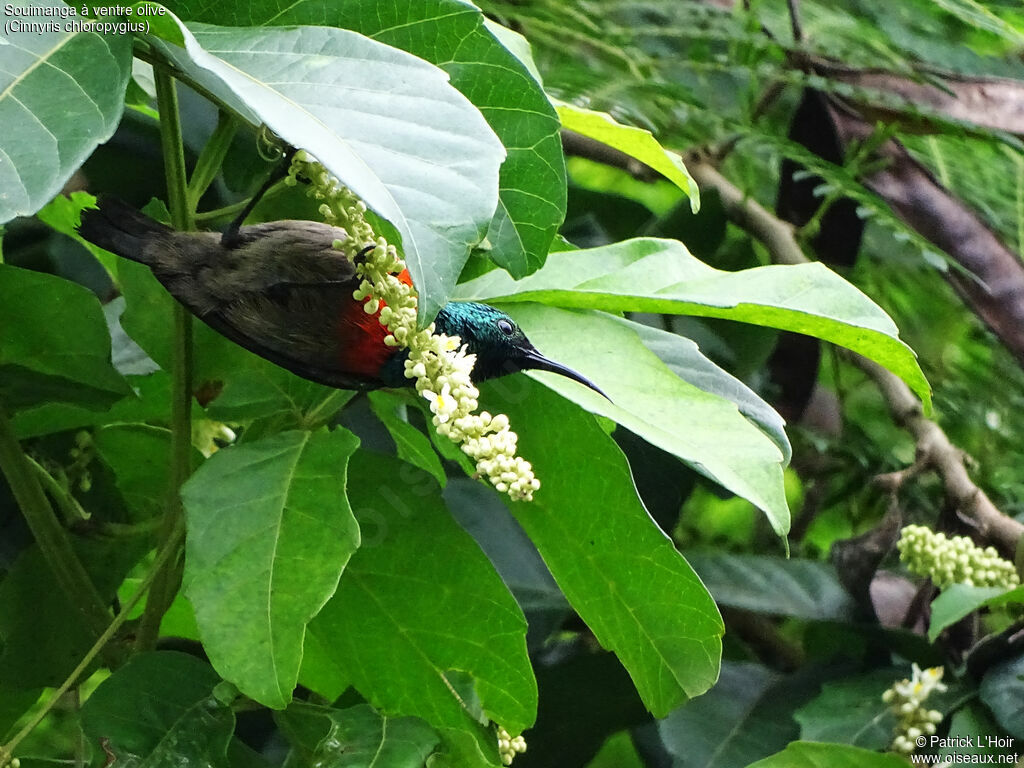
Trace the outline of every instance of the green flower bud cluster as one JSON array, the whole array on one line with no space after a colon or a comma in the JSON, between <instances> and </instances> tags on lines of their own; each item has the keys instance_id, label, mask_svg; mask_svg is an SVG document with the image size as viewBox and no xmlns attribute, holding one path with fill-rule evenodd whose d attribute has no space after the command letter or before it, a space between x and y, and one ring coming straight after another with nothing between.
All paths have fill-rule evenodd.
<instances>
[{"instance_id":1,"label":"green flower bud cluster","mask_svg":"<svg viewBox=\"0 0 1024 768\"><path fill-rule=\"evenodd\" d=\"M883 693L882 700L896 716L897 722L890 750L906 755L912 754L918 746L917 742L923 736L929 736L935 733L937 725L943 718L942 713L936 710L929 710L924 707L924 702L933 691L945 691L947 687L941 683L943 669L938 667L921 670L916 663L912 665L912 678L899 681Z\"/></svg>"},{"instance_id":2,"label":"green flower bud cluster","mask_svg":"<svg viewBox=\"0 0 1024 768\"><path fill-rule=\"evenodd\" d=\"M479 392L470 377L475 361L459 338L437 333L433 324L417 330L417 293L397 277L406 267L394 248L382 237L378 237L365 217L366 205L307 153L300 151L294 155L287 183L294 184L298 175L311 180L310 194L321 202L320 211L328 223L345 229L349 237L334 242L334 247L356 263L356 271L362 282L353 295L369 315L380 312L380 322L389 330L384 342L389 346L407 348L409 353L404 372L407 378L414 379L417 392L429 402L433 423L438 432L460 445L461 449L475 461L477 472L488 479L499 492L510 494L513 499L530 501L540 485L529 462L516 455L517 435L510 428L505 415L476 414ZM374 248L356 261L356 257L371 242Z\"/></svg>"},{"instance_id":3,"label":"green flower bud cluster","mask_svg":"<svg viewBox=\"0 0 1024 768\"><path fill-rule=\"evenodd\" d=\"M1009 589L1018 586L1020 582L1019 576L1013 564L1001 558L993 547L981 548L964 536L947 537L941 533L934 532L923 526L911 525L903 528L897 547L901 560L912 573L929 577L941 590L955 583L973 586L995 586Z\"/></svg>"},{"instance_id":4,"label":"green flower bud cluster","mask_svg":"<svg viewBox=\"0 0 1024 768\"><path fill-rule=\"evenodd\" d=\"M95 454L95 449L92 433L82 430L75 434L75 446L70 449L69 453L70 463L64 472L68 480L68 485L76 485L82 493L88 493L92 486L92 476L88 466L91 462Z\"/></svg>"},{"instance_id":5,"label":"green flower bud cluster","mask_svg":"<svg viewBox=\"0 0 1024 768\"><path fill-rule=\"evenodd\" d=\"M497 726L497 733L499 755L503 765L507 766L511 765L516 755L526 752L526 743L524 737L521 735L514 737L502 726Z\"/></svg>"}]
</instances>

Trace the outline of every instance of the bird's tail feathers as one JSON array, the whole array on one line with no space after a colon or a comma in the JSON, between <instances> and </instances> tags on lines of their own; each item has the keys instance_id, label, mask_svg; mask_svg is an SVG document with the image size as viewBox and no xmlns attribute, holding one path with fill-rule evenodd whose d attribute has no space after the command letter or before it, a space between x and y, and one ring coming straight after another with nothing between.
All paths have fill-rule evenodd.
<instances>
[{"instance_id":1,"label":"bird's tail feathers","mask_svg":"<svg viewBox=\"0 0 1024 768\"><path fill-rule=\"evenodd\" d=\"M102 196L97 199L98 209L83 210L81 217L81 224L78 231L82 238L95 245L123 257L143 263L147 263L147 250L144 246L153 240L154 236L170 233L171 229L149 217L118 198L110 196Z\"/></svg>"}]
</instances>

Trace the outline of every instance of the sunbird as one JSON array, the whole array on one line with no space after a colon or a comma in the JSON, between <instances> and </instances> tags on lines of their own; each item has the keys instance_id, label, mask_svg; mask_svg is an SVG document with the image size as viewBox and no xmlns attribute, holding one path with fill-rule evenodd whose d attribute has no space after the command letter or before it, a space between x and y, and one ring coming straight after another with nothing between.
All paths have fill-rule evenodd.
<instances>
[{"instance_id":1,"label":"sunbird","mask_svg":"<svg viewBox=\"0 0 1024 768\"><path fill-rule=\"evenodd\" d=\"M379 321L379 312L370 315L352 295L359 283L354 264L332 244L349 236L343 229L314 221L286 220L230 228L226 233L177 231L149 217L117 198L106 196L99 199L97 208L83 211L79 234L87 241L117 255L145 265L177 301L214 330L248 350L304 378L336 388L361 389L410 386L413 382L403 374L408 351L384 344L388 331ZM477 382L522 370L544 370L565 376L603 394L599 388L582 375L540 354L508 314L478 302L449 302L435 318L435 331L459 337L476 359L471 379ZM407 269L398 278L412 285Z\"/></svg>"}]
</instances>

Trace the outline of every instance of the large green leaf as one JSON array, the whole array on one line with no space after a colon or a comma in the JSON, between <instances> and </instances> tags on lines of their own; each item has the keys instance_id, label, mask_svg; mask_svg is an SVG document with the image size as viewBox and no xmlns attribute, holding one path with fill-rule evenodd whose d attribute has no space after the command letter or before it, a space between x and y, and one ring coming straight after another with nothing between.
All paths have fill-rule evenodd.
<instances>
[{"instance_id":1,"label":"large green leaf","mask_svg":"<svg viewBox=\"0 0 1024 768\"><path fill-rule=\"evenodd\" d=\"M498 171L506 152L478 110L448 82L447 73L414 56L351 31L326 27L233 28L194 24L184 31L185 48L152 39L163 54L251 123L264 123L289 143L310 151L325 167L400 231L405 259L420 295L420 319L430 319L448 298L472 246L482 239L497 206Z\"/></svg>"},{"instance_id":2,"label":"large green leaf","mask_svg":"<svg viewBox=\"0 0 1024 768\"><path fill-rule=\"evenodd\" d=\"M617 122L611 115L560 102L556 108L563 127L616 149L650 167L678 186L689 197L692 212L696 213L700 206L699 190L678 154L665 149L649 131Z\"/></svg>"},{"instance_id":3,"label":"large green leaf","mask_svg":"<svg viewBox=\"0 0 1024 768\"><path fill-rule=\"evenodd\" d=\"M528 641L537 646L543 645L551 633L557 630L571 609L533 544L495 493L486 486L467 477L456 477L451 480L445 489L444 498L451 513L461 526L474 537L513 594L526 615L529 623Z\"/></svg>"},{"instance_id":4,"label":"large green leaf","mask_svg":"<svg viewBox=\"0 0 1024 768\"><path fill-rule=\"evenodd\" d=\"M151 519L159 516L166 508L168 487L170 482L170 469L168 459L171 453L171 433L168 429L142 424L117 424L104 427L96 431L94 439L97 453L113 471L117 487L133 520Z\"/></svg>"},{"instance_id":5,"label":"large green leaf","mask_svg":"<svg viewBox=\"0 0 1024 768\"><path fill-rule=\"evenodd\" d=\"M427 472L438 481L442 488L446 485L447 478L439 458L426 435L399 415L406 410L406 399L397 393L385 391L374 391L367 394L371 409L388 431L394 441L398 457L403 460Z\"/></svg>"},{"instance_id":6,"label":"large green leaf","mask_svg":"<svg viewBox=\"0 0 1024 768\"><path fill-rule=\"evenodd\" d=\"M463 758L467 767L497 760L492 733L479 724L480 712L516 734L533 723L538 696L525 645L526 623L520 610L490 563L469 536L454 523L441 501L435 482L421 471L402 462L361 451L351 461L349 496L363 532L363 545L353 557L334 596L309 626L308 654L324 648L333 662L350 675L352 685L384 714L420 716L440 732L448 748ZM303 683L321 693L320 681L303 677Z\"/></svg>"},{"instance_id":7,"label":"large green leaf","mask_svg":"<svg viewBox=\"0 0 1024 768\"><path fill-rule=\"evenodd\" d=\"M347 462L359 442L351 433L339 428L332 432L290 432L216 452L188 481L182 491L188 528L184 589L194 609L204 647L217 670L249 696L275 709L287 706L299 673L305 627L333 593L343 569L360 542L359 530L346 499Z\"/></svg>"},{"instance_id":8,"label":"large green leaf","mask_svg":"<svg viewBox=\"0 0 1024 768\"><path fill-rule=\"evenodd\" d=\"M949 727L936 754L952 763L958 760L962 763L972 760L977 764L983 764L988 758L981 756L992 755L992 764L998 764L1008 758L996 756L1013 750L1013 741L1008 739L992 720L992 716L980 702L974 701L955 711L949 719ZM965 759L966 755L979 756Z\"/></svg>"},{"instance_id":9,"label":"large green leaf","mask_svg":"<svg viewBox=\"0 0 1024 768\"><path fill-rule=\"evenodd\" d=\"M779 536L788 532L790 517L783 486L784 454L757 426L749 422L731 401L699 389L680 378L649 350L631 326L602 313L565 310L538 304L510 304L502 307L517 321L534 344L547 355L597 381L611 401L556 373L533 372L529 373L550 389L596 413L613 419L651 443L675 455L706 476L764 510Z\"/></svg>"},{"instance_id":10,"label":"large green leaf","mask_svg":"<svg viewBox=\"0 0 1024 768\"><path fill-rule=\"evenodd\" d=\"M304 764L333 768L423 768L439 741L438 734L423 721L414 717L390 718L381 715L367 705L338 709L297 702L293 702L285 711L276 714L275 718Z\"/></svg>"},{"instance_id":11,"label":"large green leaf","mask_svg":"<svg viewBox=\"0 0 1024 768\"><path fill-rule=\"evenodd\" d=\"M26 8L52 8L65 11L69 8L57 0L42 0L28 4L13 4L15 13L4 13L5 33L0 39L0 123L4 128L0 142L0 224L37 211L58 193L95 147L109 139L119 123L123 108L123 97L131 71L132 45L131 35L64 31L66 24L78 18L23 16L20 11ZM27 29L20 25L55 23L58 29Z\"/></svg>"},{"instance_id":12,"label":"large green leaf","mask_svg":"<svg viewBox=\"0 0 1024 768\"><path fill-rule=\"evenodd\" d=\"M783 677L759 664L740 662L725 662L718 683L708 693L674 711L658 724L658 731L666 748L680 764L692 768L744 768L752 762L784 747L799 734L792 719L791 704L782 689Z\"/></svg>"},{"instance_id":13,"label":"large green leaf","mask_svg":"<svg viewBox=\"0 0 1024 768\"><path fill-rule=\"evenodd\" d=\"M993 607L1006 604L1024 602L1024 586L1009 590L998 587L980 587L954 583L931 602L931 618L928 631L929 640L935 642L942 630L982 607Z\"/></svg>"},{"instance_id":14,"label":"large green leaf","mask_svg":"<svg viewBox=\"0 0 1024 768\"><path fill-rule=\"evenodd\" d=\"M640 338L644 345L653 352L680 378L705 392L719 396L733 402L745 417L756 424L782 450L784 461L788 464L793 451L785 431L785 421L774 408L766 402L744 383L722 369L702 354L696 343L683 336L629 320L619 319L622 323L628 325Z\"/></svg>"},{"instance_id":15,"label":"large green leaf","mask_svg":"<svg viewBox=\"0 0 1024 768\"><path fill-rule=\"evenodd\" d=\"M16 434L22 439L96 425L124 423L166 423L169 419L170 376L165 371L158 371L146 376L131 376L125 378L134 393L114 403L107 411L97 411L77 405L59 402L45 402L36 407L18 411L13 420Z\"/></svg>"},{"instance_id":16,"label":"large green leaf","mask_svg":"<svg viewBox=\"0 0 1024 768\"><path fill-rule=\"evenodd\" d=\"M800 737L806 740L837 742L872 749L883 749L891 743L896 719L882 699L882 693L903 676L900 669L881 669L862 676L851 676L824 685L821 694L797 711L795 718L801 725Z\"/></svg>"},{"instance_id":17,"label":"large green leaf","mask_svg":"<svg viewBox=\"0 0 1024 768\"><path fill-rule=\"evenodd\" d=\"M127 383L112 367L110 355L110 336L97 298L84 287L57 277L0 263L0 372L0 401L9 409L21 409L51 401L59 401L95 409L104 409L131 392Z\"/></svg>"},{"instance_id":18,"label":"large green leaf","mask_svg":"<svg viewBox=\"0 0 1024 768\"><path fill-rule=\"evenodd\" d=\"M533 80L522 63L494 39L479 9L461 0L438 0L428 3L362 0L325 4L317 0L299 0L282 8L276 0L230 0L214 3L180 0L166 4L182 18L216 24L245 26L303 24L333 26L349 29L409 52L448 71L452 84L478 108L506 148L507 156L500 169L498 205L488 231L489 257L518 277L542 266L552 239L565 214L566 182L557 115L538 83Z\"/></svg>"},{"instance_id":19,"label":"large green leaf","mask_svg":"<svg viewBox=\"0 0 1024 768\"><path fill-rule=\"evenodd\" d=\"M514 394L502 381L486 383L481 392L485 407L507 413L519 436L519 453L531 462L542 486L531 503L509 503L510 509L535 544L566 597L604 647L615 652L630 674L649 711L662 717L686 699L704 693L718 678L723 627L717 608L696 574L650 518L636 494L626 459L594 417L536 383L523 378Z\"/></svg>"},{"instance_id":20,"label":"large green leaf","mask_svg":"<svg viewBox=\"0 0 1024 768\"><path fill-rule=\"evenodd\" d=\"M82 729L97 749L102 740L106 748L121 760L149 768L176 765L202 765L227 768L227 749L232 737L235 719L232 710L212 697L213 689L221 681L207 663L190 655L167 651L140 654L132 658L94 691L82 708Z\"/></svg>"},{"instance_id":21,"label":"large green leaf","mask_svg":"<svg viewBox=\"0 0 1024 768\"><path fill-rule=\"evenodd\" d=\"M989 708L999 724L1017 739L1024 739L1024 686L1021 682L1024 677L1024 654L997 664L986 672L980 686L980 698Z\"/></svg>"},{"instance_id":22,"label":"large green leaf","mask_svg":"<svg viewBox=\"0 0 1024 768\"><path fill-rule=\"evenodd\" d=\"M96 640L96 636L83 620L80 608L70 601L38 547L33 545L24 549L9 566L0 585L0 678L4 685L25 689L58 686L77 665ZM83 539L76 536L71 539L76 552L103 598L112 599L126 574L146 552L147 545L141 537Z\"/></svg>"},{"instance_id":23,"label":"large green leaf","mask_svg":"<svg viewBox=\"0 0 1024 768\"><path fill-rule=\"evenodd\" d=\"M785 559L777 557L716 552L687 552L686 557L719 604L747 611L817 620L849 620L853 617L854 603L839 581L834 567L826 563L799 559Z\"/></svg>"},{"instance_id":24,"label":"large green leaf","mask_svg":"<svg viewBox=\"0 0 1024 768\"><path fill-rule=\"evenodd\" d=\"M734 272L719 271L695 259L679 241L645 238L587 250L552 253L542 270L517 282L497 269L459 286L458 299L497 301L534 301L556 306L599 309L611 312L635 311L716 317L788 330L820 338L863 354L900 376L930 408L930 390L911 349L898 338L898 330L886 313L860 291L820 263L768 266ZM599 386L609 377L597 377Z\"/></svg>"},{"instance_id":25,"label":"large green leaf","mask_svg":"<svg viewBox=\"0 0 1024 768\"><path fill-rule=\"evenodd\" d=\"M751 764L748 768L906 768L908 763L903 757L892 754L884 754L860 748L839 744L798 741L788 745L785 750Z\"/></svg>"}]
</instances>

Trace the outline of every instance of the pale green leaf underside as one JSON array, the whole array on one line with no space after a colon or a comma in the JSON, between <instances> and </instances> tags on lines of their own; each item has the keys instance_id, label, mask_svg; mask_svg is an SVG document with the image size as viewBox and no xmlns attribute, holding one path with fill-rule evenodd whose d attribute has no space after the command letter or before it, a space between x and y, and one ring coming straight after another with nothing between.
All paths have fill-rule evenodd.
<instances>
[{"instance_id":1,"label":"pale green leaf underside","mask_svg":"<svg viewBox=\"0 0 1024 768\"><path fill-rule=\"evenodd\" d=\"M101 35L94 32L53 32L21 31L9 33L0 34L0 124L0 223L38 211L57 194L96 146L110 138L119 122L123 109L123 96L131 69L131 37L127 35ZM5 23L37 23L54 21L52 17L24 17L14 14L4 14ZM43 0L15 5L19 8L65 7L59 0Z\"/></svg>"},{"instance_id":2,"label":"pale green leaf underside","mask_svg":"<svg viewBox=\"0 0 1024 768\"><path fill-rule=\"evenodd\" d=\"M328 27L232 28L195 24L183 29L185 49L156 40L152 41L170 60L253 124L264 123L289 143L311 152L325 167L364 200L369 207L395 225L401 235L403 253L420 296L420 317L427 320L444 305L472 246L482 239L497 205L498 171L506 152L478 110L448 82L448 74L421 59L351 31Z\"/></svg>"},{"instance_id":3,"label":"pale green leaf underside","mask_svg":"<svg viewBox=\"0 0 1024 768\"><path fill-rule=\"evenodd\" d=\"M884 366L904 380L930 409L930 389L911 349L898 338L898 329L885 312L855 287L820 263L766 266L731 273L715 269L694 258L679 241L641 238L593 249L552 253L540 271L517 282L496 270L459 286L457 293L459 299L508 302L533 301L562 307L693 315L722 318L806 334L848 348ZM607 377L594 379L600 386Z\"/></svg>"},{"instance_id":4,"label":"pale green leaf underside","mask_svg":"<svg viewBox=\"0 0 1024 768\"><path fill-rule=\"evenodd\" d=\"M784 455L771 439L741 414L733 402L701 390L680 378L647 347L630 325L603 313L565 310L538 304L510 304L504 306L540 351L597 382L611 401L581 385L557 374L530 371L530 375L552 390L594 412L615 420L652 444L675 455L706 476L762 509L780 537L789 530L790 517L783 486Z\"/></svg>"},{"instance_id":5,"label":"pale green leaf underside","mask_svg":"<svg viewBox=\"0 0 1024 768\"><path fill-rule=\"evenodd\" d=\"M609 114L590 110L564 103L556 102L556 108L563 127L621 151L653 169L675 184L689 197L692 211L696 213L700 206L698 187L678 154L664 148L649 131L619 123Z\"/></svg>"}]
</instances>

